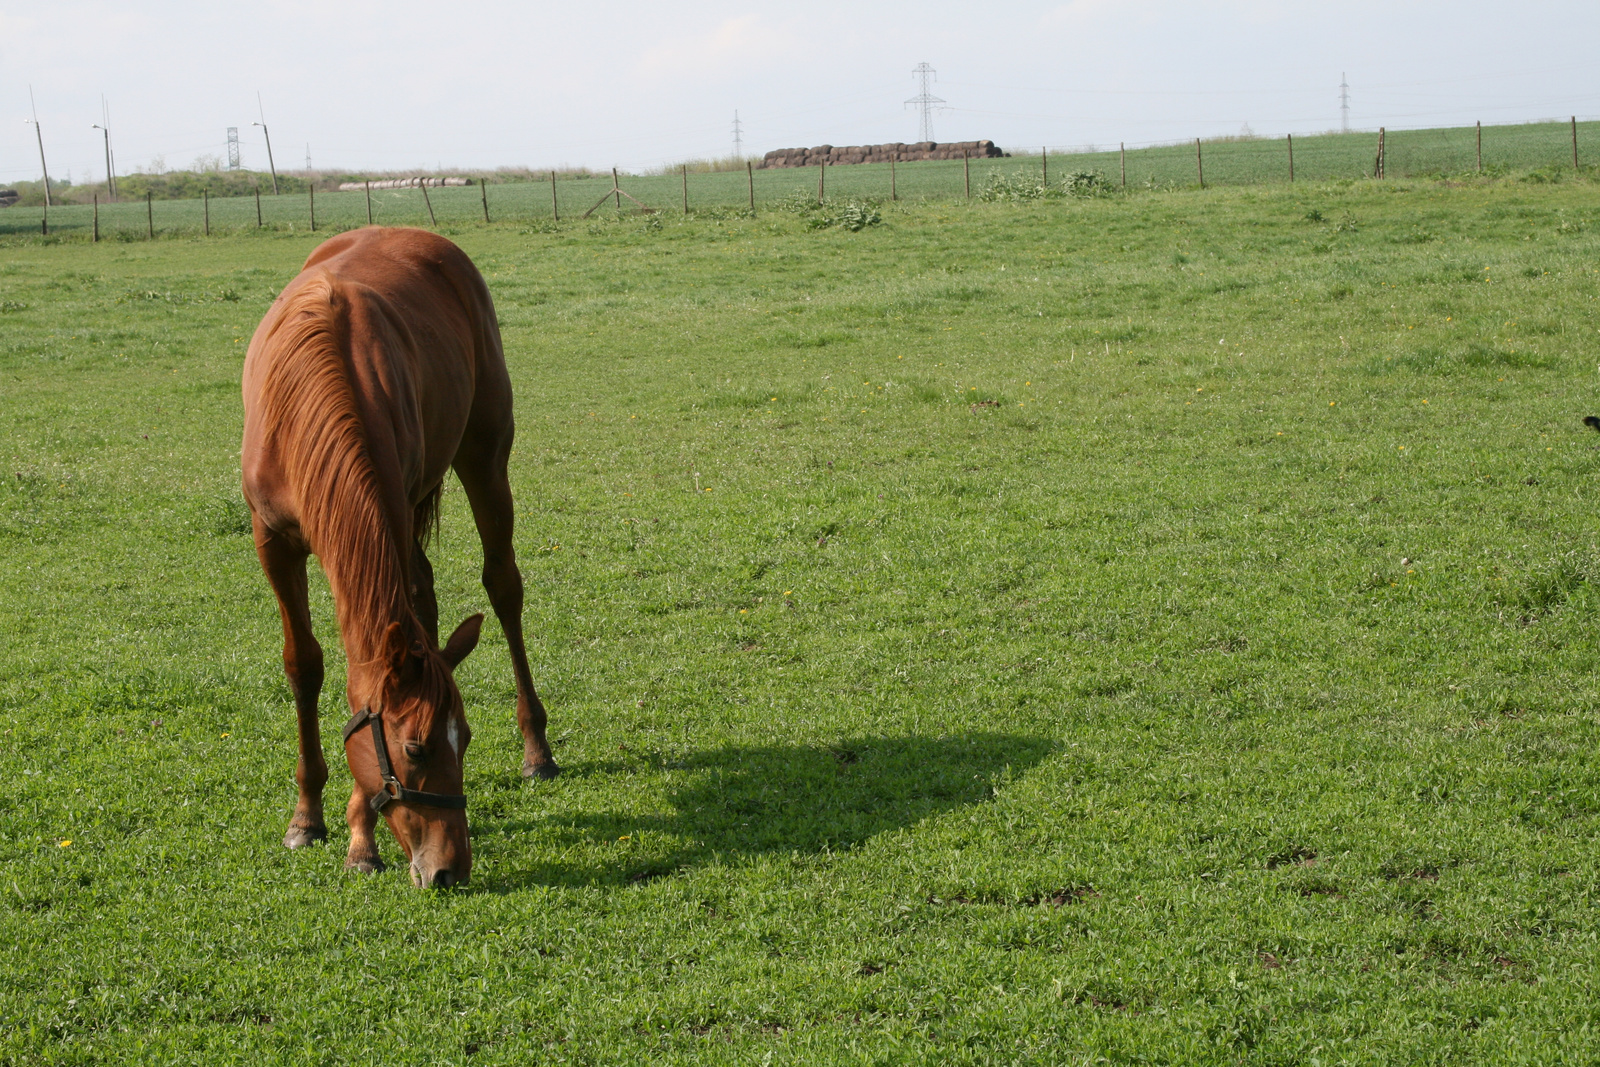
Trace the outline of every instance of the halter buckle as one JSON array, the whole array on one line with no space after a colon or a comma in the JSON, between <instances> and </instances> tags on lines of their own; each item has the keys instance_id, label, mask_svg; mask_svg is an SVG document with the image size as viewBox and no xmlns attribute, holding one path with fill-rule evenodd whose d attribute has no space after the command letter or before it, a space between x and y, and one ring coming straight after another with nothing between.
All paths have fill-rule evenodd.
<instances>
[{"instance_id":1,"label":"halter buckle","mask_svg":"<svg viewBox=\"0 0 1600 1067\"><path fill-rule=\"evenodd\" d=\"M402 799L404 788L393 776L382 779L379 792L374 795L369 802L371 808L376 812L381 813L388 804L394 801Z\"/></svg>"}]
</instances>

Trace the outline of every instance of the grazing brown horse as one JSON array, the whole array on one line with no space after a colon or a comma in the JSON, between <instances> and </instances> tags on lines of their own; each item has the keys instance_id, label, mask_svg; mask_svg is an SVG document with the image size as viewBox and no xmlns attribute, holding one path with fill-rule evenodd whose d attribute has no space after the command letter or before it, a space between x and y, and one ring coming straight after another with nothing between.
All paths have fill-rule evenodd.
<instances>
[{"instance_id":1,"label":"grazing brown horse","mask_svg":"<svg viewBox=\"0 0 1600 1067\"><path fill-rule=\"evenodd\" d=\"M522 632L523 587L512 546L513 509L506 468L514 434L511 390L493 305L483 278L465 254L441 236L418 230L369 227L339 235L318 247L269 310L253 336L243 370L245 424L241 468L259 559L279 602L285 644L283 660L299 716L298 801L283 842L291 849L326 839L321 795L328 773L321 749L317 706L324 658L311 628L305 559L315 552L329 579L348 665L347 697L354 715L345 729L346 756L355 782L347 813L351 836L346 866L368 872L383 869L373 832L381 812L410 861L412 879L423 886L465 883L472 863L463 792L463 758L470 736L453 670L477 643L482 614L468 619L439 647L433 575L423 547L437 519L443 477L453 467L468 497L484 552L483 582L508 642L516 681L518 722L524 739L523 775L550 778L559 772L546 739L546 713L532 684Z\"/></svg>"}]
</instances>

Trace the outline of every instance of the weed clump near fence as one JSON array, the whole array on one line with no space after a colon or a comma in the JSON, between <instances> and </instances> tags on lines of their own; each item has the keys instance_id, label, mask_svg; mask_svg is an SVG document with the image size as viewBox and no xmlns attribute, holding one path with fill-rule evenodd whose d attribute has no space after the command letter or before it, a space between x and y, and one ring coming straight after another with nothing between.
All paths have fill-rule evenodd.
<instances>
[{"instance_id":1,"label":"weed clump near fence","mask_svg":"<svg viewBox=\"0 0 1600 1067\"><path fill-rule=\"evenodd\" d=\"M855 232L882 223L881 200L873 199L843 201L822 199L801 195L792 195L777 203L775 208L799 216L811 229L823 229L835 227Z\"/></svg>"},{"instance_id":2,"label":"weed clump near fence","mask_svg":"<svg viewBox=\"0 0 1600 1067\"><path fill-rule=\"evenodd\" d=\"M977 191L976 198L988 202L1010 202L1015 203L1056 198L1110 196L1115 190L1115 186L1102 172L1095 170L1081 170L1072 172L1058 182L1051 183L1038 176L1019 174L992 173Z\"/></svg>"}]
</instances>

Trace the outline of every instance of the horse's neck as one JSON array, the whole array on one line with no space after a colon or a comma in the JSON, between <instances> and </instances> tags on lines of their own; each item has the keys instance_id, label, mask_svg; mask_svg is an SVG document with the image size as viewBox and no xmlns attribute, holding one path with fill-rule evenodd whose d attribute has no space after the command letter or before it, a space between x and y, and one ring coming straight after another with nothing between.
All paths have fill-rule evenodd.
<instances>
[{"instance_id":1,"label":"horse's neck","mask_svg":"<svg viewBox=\"0 0 1600 1067\"><path fill-rule=\"evenodd\" d=\"M403 538L395 529L376 489L375 479L351 479L367 491L352 494L351 506L338 510L318 546L319 558L332 587L342 638L353 676L361 665L378 662L389 652L382 643L392 624L398 624L408 646L419 626L411 599L409 563Z\"/></svg>"}]
</instances>

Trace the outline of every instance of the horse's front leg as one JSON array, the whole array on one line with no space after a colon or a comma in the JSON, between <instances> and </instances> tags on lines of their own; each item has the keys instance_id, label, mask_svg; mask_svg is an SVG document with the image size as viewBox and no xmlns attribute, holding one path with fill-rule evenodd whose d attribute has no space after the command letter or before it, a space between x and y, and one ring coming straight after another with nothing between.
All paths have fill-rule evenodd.
<instances>
[{"instance_id":1,"label":"horse's front leg","mask_svg":"<svg viewBox=\"0 0 1600 1067\"><path fill-rule=\"evenodd\" d=\"M438 613L433 570L420 542L413 540L411 561L413 606L418 618L436 647L438 646Z\"/></svg>"},{"instance_id":2,"label":"horse's front leg","mask_svg":"<svg viewBox=\"0 0 1600 1067\"><path fill-rule=\"evenodd\" d=\"M504 448L490 459L472 458L464 444L454 466L468 497L484 552L483 583L507 641L517 692L517 719L524 740L523 777L551 779L560 773L547 738L547 713L533 685L525 647L522 620L524 589L512 542L514 511L506 470L506 453Z\"/></svg>"},{"instance_id":3,"label":"horse's front leg","mask_svg":"<svg viewBox=\"0 0 1600 1067\"><path fill-rule=\"evenodd\" d=\"M345 867L365 873L376 873L386 869L386 865L379 855L375 835L378 814L372 808L370 802L371 798L358 787L354 789L346 811L347 821L351 836Z\"/></svg>"},{"instance_id":4,"label":"horse's front leg","mask_svg":"<svg viewBox=\"0 0 1600 1067\"><path fill-rule=\"evenodd\" d=\"M298 756L296 765L297 803L282 843L288 848L297 848L327 840L322 794L329 772L320 745L318 700L323 679L323 653L312 632L307 591L306 564L307 553L290 546L252 514L258 557L278 600L284 638L283 666L296 704L298 732Z\"/></svg>"}]
</instances>

